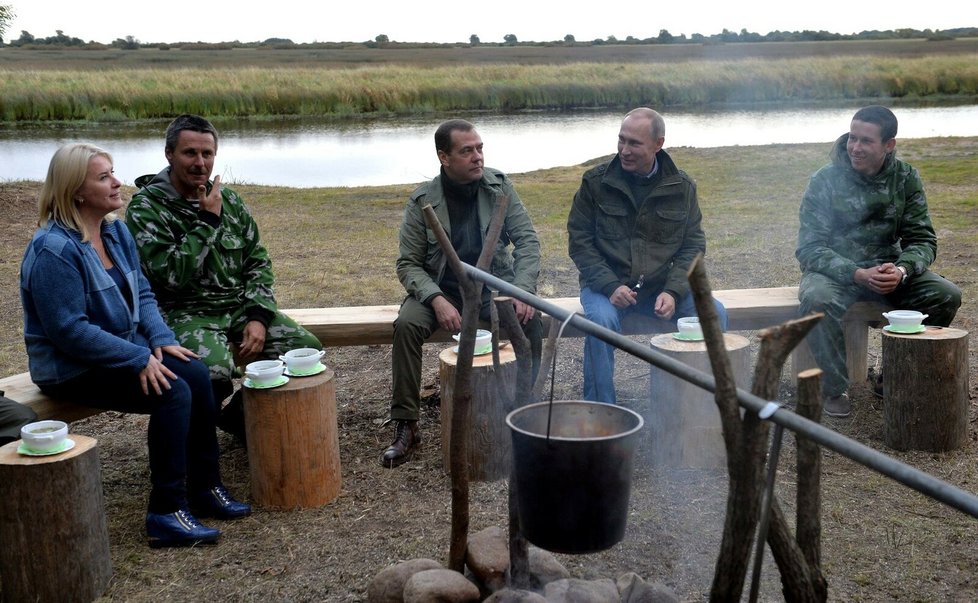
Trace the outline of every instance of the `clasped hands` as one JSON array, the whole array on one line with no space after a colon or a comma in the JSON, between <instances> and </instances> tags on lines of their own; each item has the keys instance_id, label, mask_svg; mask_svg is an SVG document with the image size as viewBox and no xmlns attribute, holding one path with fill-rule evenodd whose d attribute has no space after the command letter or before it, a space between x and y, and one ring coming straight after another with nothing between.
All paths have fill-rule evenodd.
<instances>
[{"instance_id":1,"label":"clasped hands","mask_svg":"<svg viewBox=\"0 0 978 603\"><path fill-rule=\"evenodd\" d=\"M858 268L853 275L853 281L875 293L882 295L888 294L895 290L901 283L903 278L903 273L893 263L887 262L875 267L863 268Z\"/></svg>"}]
</instances>

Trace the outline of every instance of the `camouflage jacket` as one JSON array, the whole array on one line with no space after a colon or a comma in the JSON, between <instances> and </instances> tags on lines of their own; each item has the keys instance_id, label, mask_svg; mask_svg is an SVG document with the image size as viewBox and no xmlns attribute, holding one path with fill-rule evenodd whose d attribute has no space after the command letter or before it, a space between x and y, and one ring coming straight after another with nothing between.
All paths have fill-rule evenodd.
<instances>
[{"instance_id":1,"label":"camouflage jacket","mask_svg":"<svg viewBox=\"0 0 978 603\"><path fill-rule=\"evenodd\" d=\"M171 185L168 167L155 176L142 176L135 181L139 189L129 204L126 213L126 222L137 244L144 273L151 283L160 305L165 312L179 311L198 314L227 313L244 308L248 314L276 311L271 264L267 252L260 242L257 225L242 200L232 189L222 186L222 211L219 220L212 213L202 217L196 201L185 200Z\"/></svg>"},{"instance_id":2,"label":"camouflage jacket","mask_svg":"<svg viewBox=\"0 0 978 603\"><path fill-rule=\"evenodd\" d=\"M931 223L922 182L916 169L891 154L886 157L881 171L874 177L868 178L852 169L846 149L848 134L844 134L836 142L830 154L831 163L818 170L811 178L800 207L800 224L796 254L803 272L819 272L842 284L851 284L855 270L888 262L905 267L910 277L923 273L935 259L937 250L936 235Z\"/></svg>"}]
</instances>

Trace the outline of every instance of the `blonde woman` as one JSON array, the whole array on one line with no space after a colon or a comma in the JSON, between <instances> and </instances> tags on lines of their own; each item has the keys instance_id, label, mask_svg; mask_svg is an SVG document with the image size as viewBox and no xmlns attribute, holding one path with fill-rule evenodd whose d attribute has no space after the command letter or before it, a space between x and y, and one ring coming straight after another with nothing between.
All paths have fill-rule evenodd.
<instances>
[{"instance_id":1,"label":"blonde woman","mask_svg":"<svg viewBox=\"0 0 978 603\"><path fill-rule=\"evenodd\" d=\"M32 380L49 396L104 409L149 415L148 442L151 483L146 524L150 547L177 546L216 542L221 531L202 525L195 516L232 519L249 515L251 507L232 498L221 483L218 464L219 451L215 428L217 411L206 366L191 351L177 344L174 334L163 321L149 285L141 271L136 247L126 227L112 214L124 206L110 153L92 145L81 143L62 146L52 158L39 200L39 227L26 249L21 268L21 296L24 312L24 332Z\"/></svg>"}]
</instances>

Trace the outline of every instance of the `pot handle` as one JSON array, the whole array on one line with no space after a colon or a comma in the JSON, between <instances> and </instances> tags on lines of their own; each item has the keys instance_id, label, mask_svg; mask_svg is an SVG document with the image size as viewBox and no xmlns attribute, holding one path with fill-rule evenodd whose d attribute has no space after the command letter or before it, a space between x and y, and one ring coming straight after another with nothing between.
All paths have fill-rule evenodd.
<instances>
[{"instance_id":1,"label":"pot handle","mask_svg":"<svg viewBox=\"0 0 978 603\"><path fill-rule=\"evenodd\" d=\"M554 389L556 368L557 356L557 347L555 342L552 361L550 389L548 410L547 423L547 441L549 445L553 403L554 399ZM577 313L570 313L561 325L556 338L558 342L565 328Z\"/></svg>"}]
</instances>

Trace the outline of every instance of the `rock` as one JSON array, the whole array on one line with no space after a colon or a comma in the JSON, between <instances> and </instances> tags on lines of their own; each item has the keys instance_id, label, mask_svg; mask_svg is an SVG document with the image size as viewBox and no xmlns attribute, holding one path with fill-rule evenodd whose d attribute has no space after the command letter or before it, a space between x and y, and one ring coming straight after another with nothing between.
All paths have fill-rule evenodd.
<instances>
[{"instance_id":1,"label":"rock","mask_svg":"<svg viewBox=\"0 0 978 603\"><path fill-rule=\"evenodd\" d=\"M484 600L484 603L548 603L546 599L540 594L525 590L515 589L503 589L494 593Z\"/></svg>"},{"instance_id":2,"label":"rock","mask_svg":"<svg viewBox=\"0 0 978 603\"><path fill-rule=\"evenodd\" d=\"M367 593L367 603L402 603L404 587L411 576L421 571L442 568L439 562L429 559L420 558L402 562L384 569L373 578L368 586Z\"/></svg>"},{"instance_id":3,"label":"rock","mask_svg":"<svg viewBox=\"0 0 978 603\"><path fill-rule=\"evenodd\" d=\"M590 581L578 579L562 579L547 584L545 588L545 597L548 603L620 603L621 599L617 587L611 579L602 579Z\"/></svg>"},{"instance_id":4,"label":"rock","mask_svg":"<svg viewBox=\"0 0 978 603\"><path fill-rule=\"evenodd\" d=\"M528 551L528 562L530 574L530 587L535 590L542 590L544 586L551 582L562 579L570 578L570 573L556 558L553 554L537 547L533 546L529 546Z\"/></svg>"},{"instance_id":5,"label":"rock","mask_svg":"<svg viewBox=\"0 0 978 603\"><path fill-rule=\"evenodd\" d=\"M478 587L459 573L448 569L430 569L416 573L410 577L404 587L403 594L403 603L462 603L477 602L481 599Z\"/></svg>"},{"instance_id":6,"label":"rock","mask_svg":"<svg viewBox=\"0 0 978 603\"><path fill-rule=\"evenodd\" d=\"M673 590L666 586L659 583L648 584L639 576L633 572L620 575L617 581L617 586L620 596L621 603L679 603L680 600Z\"/></svg>"},{"instance_id":7,"label":"rock","mask_svg":"<svg viewBox=\"0 0 978 603\"><path fill-rule=\"evenodd\" d=\"M469 536L467 544L466 559L466 564L471 572L485 587L491 593L506 587L506 572L510 563L507 531L497 526L487 528Z\"/></svg>"}]
</instances>

